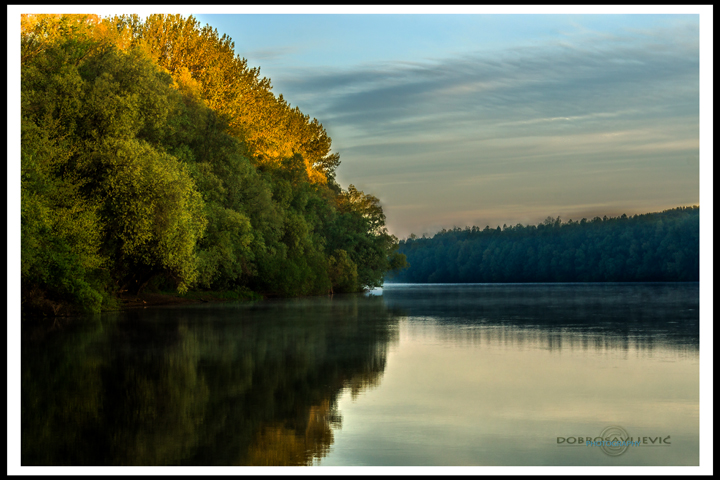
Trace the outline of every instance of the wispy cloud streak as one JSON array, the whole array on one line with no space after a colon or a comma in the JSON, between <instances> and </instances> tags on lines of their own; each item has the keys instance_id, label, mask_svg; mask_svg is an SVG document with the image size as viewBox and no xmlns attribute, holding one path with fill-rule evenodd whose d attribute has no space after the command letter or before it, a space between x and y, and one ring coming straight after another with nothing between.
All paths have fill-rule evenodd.
<instances>
[{"instance_id":1,"label":"wispy cloud streak","mask_svg":"<svg viewBox=\"0 0 720 480\"><path fill-rule=\"evenodd\" d=\"M471 120L492 126L503 121L526 121L531 118L558 118L583 117L604 112L635 110L639 113L653 114L659 110L672 110L672 114L697 115L697 105L687 100L698 99L698 59L697 30L675 29L675 37L666 37L649 32L622 37L606 35L605 43L598 43L595 35L580 39L496 52L445 59L426 63L381 64L330 73L305 72L284 81L284 88L303 97L311 96L324 118L337 124L351 126L369 135L393 131L391 122L425 115L451 112L457 116L450 129Z\"/></svg>"},{"instance_id":2,"label":"wispy cloud streak","mask_svg":"<svg viewBox=\"0 0 720 480\"><path fill-rule=\"evenodd\" d=\"M697 22L680 20L665 27L611 34L578 29L563 38L534 45L418 62L377 63L344 70L298 70L282 80L282 91L303 105L313 105L313 115L323 120L344 160L340 173L373 190L372 176L414 172L444 175L444 182L467 184L474 175L494 175L496 188L507 193L509 178L516 182L512 191L536 208L558 208L554 195L534 197L521 193L532 181L546 180L547 189L555 188L552 179L561 177L580 187L577 198L568 199L567 212L573 201L582 204L648 203L631 192L648 192L642 178L673 178L685 189L698 170L685 159L697 156L699 124L699 39ZM425 196L438 202L443 195L457 196L455 204L481 202L500 211L499 199L509 198L494 191L491 182L478 180L485 192L462 197L446 188L422 186ZM380 196L405 204L413 185L405 183L378 182ZM422 219L408 215L394 217L387 216L404 233ZM688 198L690 203L697 201L697 187L688 193L672 192L672 199ZM597 178L622 186L623 194L598 182ZM505 174L526 171L524 180ZM588 172L603 173L593 181Z\"/></svg>"}]
</instances>

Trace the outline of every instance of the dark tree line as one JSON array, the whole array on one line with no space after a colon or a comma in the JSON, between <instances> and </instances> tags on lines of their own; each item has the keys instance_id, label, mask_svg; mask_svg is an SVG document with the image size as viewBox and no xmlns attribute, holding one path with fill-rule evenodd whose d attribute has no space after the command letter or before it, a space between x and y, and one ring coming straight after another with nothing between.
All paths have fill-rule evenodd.
<instances>
[{"instance_id":1,"label":"dark tree line","mask_svg":"<svg viewBox=\"0 0 720 480\"><path fill-rule=\"evenodd\" d=\"M400 242L399 252L406 255L410 267L391 278L395 282L429 283L560 282L695 281L699 281L699 206L693 206L640 215L586 219L565 222L549 217L539 225L521 225L479 229L477 226L444 230L429 238L418 238L414 235Z\"/></svg>"}]
</instances>

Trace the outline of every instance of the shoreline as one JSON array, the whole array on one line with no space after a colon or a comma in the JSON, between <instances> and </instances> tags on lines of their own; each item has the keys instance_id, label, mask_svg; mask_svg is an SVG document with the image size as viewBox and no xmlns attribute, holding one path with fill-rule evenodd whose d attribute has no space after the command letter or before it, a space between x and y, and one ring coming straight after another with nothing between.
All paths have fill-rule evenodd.
<instances>
[{"instance_id":1,"label":"shoreline","mask_svg":"<svg viewBox=\"0 0 720 480\"><path fill-rule=\"evenodd\" d=\"M211 292L190 292L190 295L197 296L197 298L179 296L179 294L163 293L143 293L136 295L122 295L117 298L120 304L118 309L112 311L120 311L137 308L144 308L150 306L157 306L183 304L212 303L217 303L241 299L231 299L218 297Z\"/></svg>"}]
</instances>

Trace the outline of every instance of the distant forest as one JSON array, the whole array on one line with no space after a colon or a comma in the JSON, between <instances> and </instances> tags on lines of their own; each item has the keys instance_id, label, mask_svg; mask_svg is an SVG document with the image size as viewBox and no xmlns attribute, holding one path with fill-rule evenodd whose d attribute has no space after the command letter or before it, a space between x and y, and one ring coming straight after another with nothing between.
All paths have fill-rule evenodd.
<instances>
[{"instance_id":1,"label":"distant forest","mask_svg":"<svg viewBox=\"0 0 720 480\"><path fill-rule=\"evenodd\" d=\"M524 226L520 225L481 229L475 226L442 231L429 238L413 236L400 242L399 252L406 255L410 267L390 278L394 282L430 283L555 282L699 281L699 205L640 215L586 219L565 222L549 217L541 224Z\"/></svg>"}]
</instances>

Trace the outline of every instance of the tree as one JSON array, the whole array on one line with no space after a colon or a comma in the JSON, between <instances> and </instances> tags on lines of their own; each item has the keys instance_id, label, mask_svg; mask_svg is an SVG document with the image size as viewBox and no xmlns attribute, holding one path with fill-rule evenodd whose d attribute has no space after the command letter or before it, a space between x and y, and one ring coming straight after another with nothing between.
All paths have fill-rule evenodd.
<instances>
[{"instance_id":1,"label":"tree","mask_svg":"<svg viewBox=\"0 0 720 480\"><path fill-rule=\"evenodd\" d=\"M22 107L23 291L37 292L38 304L65 302L96 310L109 304L112 292L139 292L148 284L176 287L181 292L191 288L228 289L249 288L269 294L300 295L324 293L332 289L350 292L381 285L386 272L406 266L405 257L397 251L397 239L388 233L380 200L351 186L344 192L334 177L340 155L331 152L331 140L321 123L272 93L271 84L234 52L232 40L209 26L201 27L193 17L152 15L142 22L137 16L117 16L103 19L90 15L27 15L22 18Z\"/></svg>"}]
</instances>

